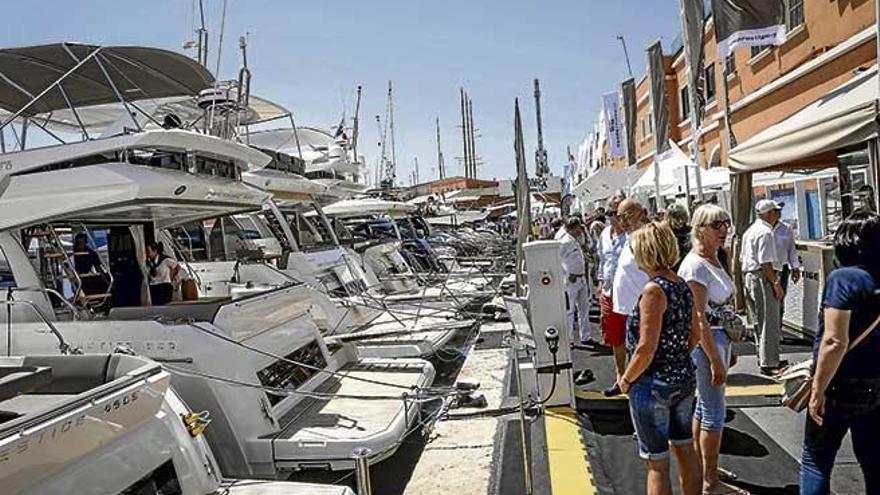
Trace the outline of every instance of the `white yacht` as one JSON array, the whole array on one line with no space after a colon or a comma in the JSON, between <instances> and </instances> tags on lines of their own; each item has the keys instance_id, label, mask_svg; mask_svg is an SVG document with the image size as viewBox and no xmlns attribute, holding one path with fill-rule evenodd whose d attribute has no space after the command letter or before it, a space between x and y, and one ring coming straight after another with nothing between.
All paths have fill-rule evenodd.
<instances>
[{"instance_id":1,"label":"white yacht","mask_svg":"<svg viewBox=\"0 0 880 495\"><path fill-rule=\"evenodd\" d=\"M273 150L296 157L303 161L304 168L302 174L307 178L314 180L330 189L333 195L339 197L353 196L365 192L367 188L363 177L362 156L356 161L352 159L348 141L341 136L335 136L327 131L313 127L304 126L293 128L278 128L249 133L248 143L259 148Z\"/></svg>"},{"instance_id":2,"label":"white yacht","mask_svg":"<svg viewBox=\"0 0 880 495\"><path fill-rule=\"evenodd\" d=\"M158 364L142 357L120 354L94 354L90 355L37 355L0 357L0 483L5 494L38 495L97 493L119 495L158 495L168 493L187 495L354 495L348 488L289 482L223 479L216 461L203 436L204 429L210 428L210 415L192 413L170 386L172 376Z\"/></svg>"},{"instance_id":3,"label":"white yacht","mask_svg":"<svg viewBox=\"0 0 880 495\"><path fill-rule=\"evenodd\" d=\"M162 363L172 374L172 386L193 409L210 411L213 421L206 434L225 476L272 478L283 476L286 471L312 468L351 469L354 449L368 447L372 464L393 454L418 417L420 403L444 399L430 387L435 372L430 363L417 359L361 359L352 345L327 346L311 314L314 290L300 283L233 300L226 297L180 301L164 306L151 306L144 255L144 244L157 239L163 228L262 207L269 194L240 181L242 171L262 168L270 158L251 147L189 130L172 129L129 131L121 135L2 154L0 247L8 269L1 272L8 297L31 303L74 345L88 352L107 352L122 345ZM66 44L14 50L31 75L26 91L39 96L63 83L75 88L79 77L93 76L76 94L39 104L39 110L51 111L55 105L107 104L122 93L111 75L102 87L99 70L71 60ZM84 59L99 60L112 53L132 69L120 79L135 87L162 86L162 64L193 65L192 71L205 70L187 58L148 48L115 52L112 48L75 45ZM0 352L30 354L56 351L57 344L46 334L44 324L21 312L12 313L7 341L0 343ZM45 88L42 81L55 81L58 67L46 67L47 58L68 65L69 78ZM21 89L0 81L0 102L10 101ZM68 250L78 233L87 235L87 246ZM27 102L11 116L19 117L37 103ZM26 56L29 52L40 53L40 62ZM210 74L204 75L205 86L211 85ZM254 270L273 269L265 263ZM80 255L91 261L78 264ZM132 100L120 104L136 106Z\"/></svg>"}]
</instances>

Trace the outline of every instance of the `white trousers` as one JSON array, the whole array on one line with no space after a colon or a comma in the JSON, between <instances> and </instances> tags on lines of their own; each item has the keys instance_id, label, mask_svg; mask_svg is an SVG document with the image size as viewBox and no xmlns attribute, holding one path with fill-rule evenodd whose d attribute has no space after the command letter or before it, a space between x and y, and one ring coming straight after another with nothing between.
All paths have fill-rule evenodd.
<instances>
[{"instance_id":1,"label":"white trousers","mask_svg":"<svg viewBox=\"0 0 880 495\"><path fill-rule=\"evenodd\" d=\"M565 291L568 299L567 320L568 329L571 342L576 342L589 340L591 335L591 328L589 318L589 307L590 297L589 290L584 277L580 277L573 283L565 282ZM578 332L575 331L575 317L576 313L578 321Z\"/></svg>"}]
</instances>

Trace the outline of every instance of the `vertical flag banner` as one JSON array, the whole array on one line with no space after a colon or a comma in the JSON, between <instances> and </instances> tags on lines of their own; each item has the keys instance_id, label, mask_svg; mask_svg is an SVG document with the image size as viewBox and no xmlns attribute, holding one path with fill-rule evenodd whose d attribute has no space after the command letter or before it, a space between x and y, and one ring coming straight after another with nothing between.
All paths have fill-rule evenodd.
<instances>
[{"instance_id":1,"label":"vertical flag banner","mask_svg":"<svg viewBox=\"0 0 880 495\"><path fill-rule=\"evenodd\" d=\"M698 125L703 119L705 75L703 70L704 62L704 24L705 16L703 0L682 0L682 8L683 20L686 42L687 65L690 69L688 82L692 88L689 95L696 95L700 101L693 101L690 106L690 116L693 122Z\"/></svg>"},{"instance_id":2,"label":"vertical flag banner","mask_svg":"<svg viewBox=\"0 0 880 495\"><path fill-rule=\"evenodd\" d=\"M665 72L661 42L658 40L647 49L649 86L653 117L653 137L655 144L655 150L658 155L667 149L669 136L669 112L665 78Z\"/></svg>"},{"instance_id":3,"label":"vertical flag banner","mask_svg":"<svg viewBox=\"0 0 880 495\"><path fill-rule=\"evenodd\" d=\"M636 149L636 120L637 110L636 89L634 79L631 78L624 81L621 85L621 89L623 100L623 109L624 113L623 117L625 128L625 134L627 165L633 165L637 162Z\"/></svg>"},{"instance_id":4,"label":"vertical flag banner","mask_svg":"<svg viewBox=\"0 0 880 495\"><path fill-rule=\"evenodd\" d=\"M779 45L785 42L786 37L785 16L785 5L783 0L712 0L712 6L719 58L724 59L732 51L739 47L774 45Z\"/></svg>"},{"instance_id":5,"label":"vertical flag banner","mask_svg":"<svg viewBox=\"0 0 880 495\"><path fill-rule=\"evenodd\" d=\"M625 156L623 131L621 123L621 115L618 92L614 91L603 95L603 107L606 118L606 124L609 156L612 160Z\"/></svg>"}]
</instances>

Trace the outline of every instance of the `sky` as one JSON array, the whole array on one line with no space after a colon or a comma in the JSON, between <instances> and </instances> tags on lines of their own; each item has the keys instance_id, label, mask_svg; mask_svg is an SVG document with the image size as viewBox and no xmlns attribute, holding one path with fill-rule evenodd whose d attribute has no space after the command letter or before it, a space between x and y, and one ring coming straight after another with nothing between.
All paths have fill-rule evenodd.
<instances>
[{"instance_id":1,"label":"sky","mask_svg":"<svg viewBox=\"0 0 880 495\"><path fill-rule=\"evenodd\" d=\"M461 175L462 143L459 108L459 88L464 86L473 101L481 179L514 177L513 126L514 98L520 99L530 172L534 170L536 130L532 79L541 79L544 140L553 174L561 174L568 145L575 152L598 114L601 94L615 90L629 74L618 35L624 35L636 78L645 73L645 48L659 37L667 50L680 28L677 0L444 0L324 0L307 2L290 0L228 0L219 71L221 80L236 78L241 62L237 39L246 33L253 93L283 105L292 111L298 124L333 129L345 113L353 116L356 86L363 86L359 148L371 168L379 155L376 115L384 116L388 81L393 80L398 184L408 184L414 160L418 156L421 182L437 177L435 118L439 118L447 175ZM4 11L3 47L69 41L109 45L145 45L181 51L184 41L195 38L197 0L42 0L38 2L9 2ZM204 0L210 39L209 69L216 71L223 0Z\"/></svg>"}]
</instances>

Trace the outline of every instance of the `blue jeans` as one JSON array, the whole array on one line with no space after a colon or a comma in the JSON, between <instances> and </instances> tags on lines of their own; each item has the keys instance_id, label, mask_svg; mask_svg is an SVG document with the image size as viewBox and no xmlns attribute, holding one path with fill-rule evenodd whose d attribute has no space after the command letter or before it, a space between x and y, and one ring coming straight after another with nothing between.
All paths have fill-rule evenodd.
<instances>
[{"instance_id":1,"label":"blue jeans","mask_svg":"<svg viewBox=\"0 0 880 495\"><path fill-rule=\"evenodd\" d=\"M718 386L713 385L711 368L709 358L700 345L691 354L696 367L696 375L697 397L694 418L699 422L702 431L719 432L723 431L726 413L725 392L725 384ZM729 368L731 349L728 337L721 328L713 329L716 348L726 369Z\"/></svg>"},{"instance_id":2,"label":"blue jeans","mask_svg":"<svg viewBox=\"0 0 880 495\"><path fill-rule=\"evenodd\" d=\"M826 396L826 406L822 427L815 423L808 414L805 429L805 437L801 463L800 483L802 495L812 495L829 494L831 475L837 452L846 433L850 430L855 455L859 463L865 479L865 493L869 495L880 495L880 380L873 380L869 383L856 380L835 380L836 387L830 390Z\"/></svg>"},{"instance_id":3,"label":"blue jeans","mask_svg":"<svg viewBox=\"0 0 880 495\"><path fill-rule=\"evenodd\" d=\"M694 382L678 385L673 385L644 375L632 384L628 394L631 417L638 438L640 458L653 460L669 458L669 445L684 445L692 443L692 432L691 425L694 408Z\"/></svg>"}]
</instances>

